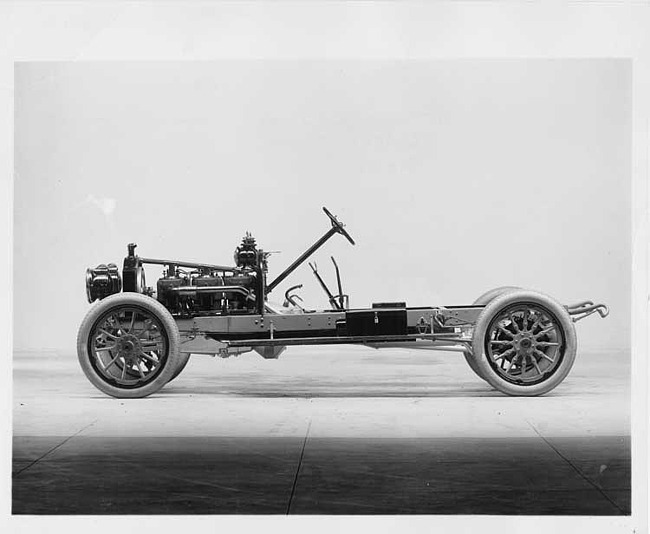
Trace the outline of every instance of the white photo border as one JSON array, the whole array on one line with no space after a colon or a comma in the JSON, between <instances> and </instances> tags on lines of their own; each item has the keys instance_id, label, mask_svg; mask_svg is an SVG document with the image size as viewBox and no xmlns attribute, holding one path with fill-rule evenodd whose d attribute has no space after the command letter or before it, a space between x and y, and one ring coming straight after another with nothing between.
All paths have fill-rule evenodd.
<instances>
[{"instance_id":1,"label":"white photo border","mask_svg":"<svg viewBox=\"0 0 650 534\"><path fill-rule=\"evenodd\" d=\"M573 3L444 1L427 3L404 1L211 2L44 2L0 3L0 185L2 253L2 290L0 330L5 365L0 389L3 403L2 415L1 512L4 532L58 531L93 528L93 532L132 532L148 529L212 531L218 529L308 532L371 529L376 532L413 531L470 532L492 530L503 532L647 532L648 485L647 470L648 375L647 350L649 342L648 291L650 276L648 269L648 128L650 111L650 3L646 2L577 2ZM633 65L632 231L632 429L632 516L610 517L455 516L317 517L184 516L90 517L11 517L11 444L12 382L9 364L12 352L13 150L13 77L15 61L82 61L180 60L184 61L300 59L457 59L463 58L630 58Z\"/></svg>"}]
</instances>

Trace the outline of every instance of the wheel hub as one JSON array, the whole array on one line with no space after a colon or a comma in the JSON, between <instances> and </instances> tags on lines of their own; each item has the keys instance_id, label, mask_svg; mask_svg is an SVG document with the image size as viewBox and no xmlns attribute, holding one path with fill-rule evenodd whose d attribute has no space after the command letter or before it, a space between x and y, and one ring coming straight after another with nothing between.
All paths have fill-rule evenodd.
<instances>
[{"instance_id":1,"label":"wheel hub","mask_svg":"<svg viewBox=\"0 0 650 534\"><path fill-rule=\"evenodd\" d=\"M534 340L531 335L525 334L519 334L515 336L514 341L514 346L518 353L523 354L528 354L532 352L535 347Z\"/></svg>"},{"instance_id":2,"label":"wheel hub","mask_svg":"<svg viewBox=\"0 0 650 534\"><path fill-rule=\"evenodd\" d=\"M118 352L122 355L126 357L131 357L137 354L141 351L141 347L139 339L135 335L125 334L118 339L116 343Z\"/></svg>"}]
</instances>

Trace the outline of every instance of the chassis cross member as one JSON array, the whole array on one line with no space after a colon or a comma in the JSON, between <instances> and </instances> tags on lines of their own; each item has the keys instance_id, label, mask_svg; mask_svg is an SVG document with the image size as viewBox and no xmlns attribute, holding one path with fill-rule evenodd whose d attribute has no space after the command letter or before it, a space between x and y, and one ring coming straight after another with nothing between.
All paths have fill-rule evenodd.
<instances>
[{"instance_id":1,"label":"chassis cross member","mask_svg":"<svg viewBox=\"0 0 650 534\"><path fill-rule=\"evenodd\" d=\"M403 302L376 303L366 309L351 309L343 291L338 266L333 258L337 282L336 293L331 293L314 264L309 263L331 306L331 310L310 310L303 306L294 286L286 290L284 306L272 306L267 296L336 233L342 235L354 246L354 241L336 217L323 207L331 225L327 232L272 281L267 283L268 253L259 248L253 236L247 233L235 250L233 266L141 257L135 254L136 244L129 244L121 275L116 264L108 263L86 270L86 294L91 306L79 329L77 348L80 365L91 383L104 393L118 398L140 398L156 392L182 372L191 354L208 354L226 357L254 350L266 359L276 359L289 345L362 344L378 348L398 347L462 352L471 369L483 380L503 393L520 396L540 395L551 391L567 376L576 358L577 343L574 323L594 313L606 318L608 306L587 301L567 306L542 293L509 286L494 289L482 295L471 305L451 306L409 307ZM144 265L163 265L164 273L153 288L146 285Z\"/></svg>"}]
</instances>

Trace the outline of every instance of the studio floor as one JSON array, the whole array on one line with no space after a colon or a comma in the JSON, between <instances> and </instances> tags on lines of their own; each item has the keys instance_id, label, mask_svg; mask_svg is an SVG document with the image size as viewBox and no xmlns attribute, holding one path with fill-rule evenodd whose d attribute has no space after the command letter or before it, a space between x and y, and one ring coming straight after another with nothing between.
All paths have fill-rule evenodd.
<instances>
[{"instance_id":1,"label":"studio floor","mask_svg":"<svg viewBox=\"0 0 650 534\"><path fill-rule=\"evenodd\" d=\"M184 372L154 396L138 400L113 399L100 393L86 380L73 353L18 353L14 354L13 463L12 514L403 514L630 515L630 370L628 353L580 353L571 374L554 392L539 398L510 398L495 391L473 374L460 354L389 349L379 351L359 346L291 347L276 361L264 360L254 353L228 359L193 356Z\"/></svg>"}]
</instances>

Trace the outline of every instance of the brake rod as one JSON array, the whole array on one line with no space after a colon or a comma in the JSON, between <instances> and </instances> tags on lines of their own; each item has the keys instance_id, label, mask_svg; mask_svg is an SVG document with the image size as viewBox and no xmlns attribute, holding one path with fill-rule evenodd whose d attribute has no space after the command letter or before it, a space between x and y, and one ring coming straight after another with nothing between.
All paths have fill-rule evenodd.
<instances>
[{"instance_id":1,"label":"brake rod","mask_svg":"<svg viewBox=\"0 0 650 534\"><path fill-rule=\"evenodd\" d=\"M328 297L330 303L335 309L339 311L343 311L343 309L336 300L317 271L316 265L310 262L309 265L324 291L325 291Z\"/></svg>"},{"instance_id":2,"label":"brake rod","mask_svg":"<svg viewBox=\"0 0 650 534\"><path fill-rule=\"evenodd\" d=\"M339 268L333 256L330 256L335 268L335 272L337 280L338 290L339 306L341 310L344 309L344 298L341 281L340 273Z\"/></svg>"}]
</instances>

